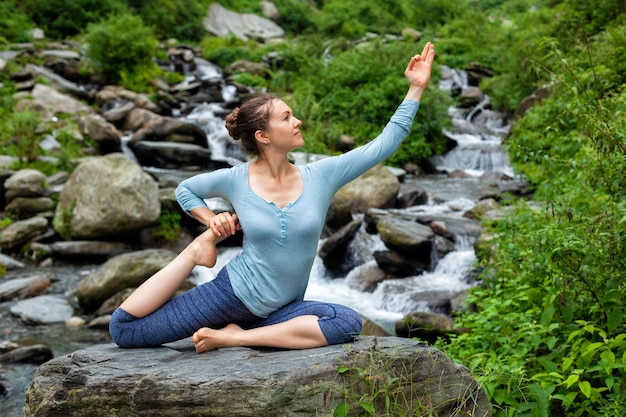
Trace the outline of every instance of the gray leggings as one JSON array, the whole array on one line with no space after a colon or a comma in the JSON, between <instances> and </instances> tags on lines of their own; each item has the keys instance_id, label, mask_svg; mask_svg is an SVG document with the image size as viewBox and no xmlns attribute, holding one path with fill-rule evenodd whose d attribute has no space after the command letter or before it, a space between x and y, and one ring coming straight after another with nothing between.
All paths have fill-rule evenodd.
<instances>
[{"instance_id":1,"label":"gray leggings","mask_svg":"<svg viewBox=\"0 0 626 417\"><path fill-rule=\"evenodd\" d=\"M135 348L155 346L189 337L202 327L220 329L232 322L246 329L266 326L286 321L299 316L312 315L319 317L318 324L329 345L351 342L360 334L362 323L359 314L350 308L341 305L312 301L295 301L270 314L266 319L253 315L234 293L226 269L224 267L214 279L173 298L154 312L142 318L137 318L120 308L116 309L112 315L109 328L113 340L118 346L126 348Z\"/></svg>"}]
</instances>

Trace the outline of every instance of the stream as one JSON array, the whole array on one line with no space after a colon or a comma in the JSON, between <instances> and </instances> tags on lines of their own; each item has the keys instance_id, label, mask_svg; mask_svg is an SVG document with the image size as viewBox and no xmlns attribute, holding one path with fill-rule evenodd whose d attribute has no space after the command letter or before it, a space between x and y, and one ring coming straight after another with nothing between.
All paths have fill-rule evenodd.
<instances>
[{"instance_id":1,"label":"stream","mask_svg":"<svg viewBox=\"0 0 626 417\"><path fill-rule=\"evenodd\" d=\"M372 253L385 248L378 235L371 235L361 229L353 243L353 249L370 260L354 269L346 277L332 278L327 276L322 260L318 256L313 266L305 298L338 303L349 306L390 333L395 334L394 323L409 312L430 310L428 300L435 294L452 298L476 284L468 278L476 260L473 248L474 238L467 236L456 236L456 250L439 260L434 270L418 276L382 281L373 292L362 292L359 286L359 274L376 266ZM443 156L432 158L432 163L439 173L435 175L406 176L405 184L418 186L426 191L429 197L426 204L396 211L413 215L436 215L443 218L459 218L489 191L479 177L485 173L500 172L514 178L507 156L500 143L508 130L504 117L488 109L488 97L471 109L450 108L449 113L453 123L452 129L444 133L459 145ZM8 312L13 302L0 303L1 340L19 340L23 343L43 343L51 347L55 356L60 356L97 343L111 343L107 331L86 328L67 329L64 324L52 325L25 326ZM36 370L36 365L22 364L0 364L0 378L8 382L9 390L3 396L0 392L0 417L24 417L24 394ZM207 133L207 139L213 155L225 160L240 161L239 155L232 155L223 121L224 110L219 104L211 103L197 107L186 117L203 126ZM54 283L56 290L69 296L79 279L96 269L97 265L55 267L54 273L59 276L68 275ZM211 269L196 267L192 279L196 284L211 280L219 269L238 253L240 248L220 248L217 265ZM447 77L438 84L442 90L467 87L467 76L464 72L447 68ZM470 178L451 178L446 174L459 169L470 175ZM160 170L153 173L159 177L176 178L177 173ZM313 157L294 153L296 164ZM229 87L225 87L223 95L227 98L235 92Z\"/></svg>"}]
</instances>

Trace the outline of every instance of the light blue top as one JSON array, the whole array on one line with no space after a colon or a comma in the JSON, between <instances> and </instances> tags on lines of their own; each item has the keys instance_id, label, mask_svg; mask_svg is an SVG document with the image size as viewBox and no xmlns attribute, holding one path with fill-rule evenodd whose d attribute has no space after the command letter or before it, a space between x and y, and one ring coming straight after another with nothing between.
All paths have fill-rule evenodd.
<instances>
[{"instance_id":1,"label":"light blue top","mask_svg":"<svg viewBox=\"0 0 626 417\"><path fill-rule=\"evenodd\" d=\"M304 297L329 205L335 193L343 186L391 156L408 134L420 104L416 101L404 100L379 136L367 144L340 155L326 158L298 167L302 175L303 187L301 195L282 209L272 202L267 202L252 191L248 182L249 163L197 175L181 182L176 191L177 200L186 213L195 208L206 207L204 199L220 197L229 201L237 214L244 234L242 252L228 263L227 268L234 292L255 315L265 317L285 305Z\"/></svg>"}]
</instances>

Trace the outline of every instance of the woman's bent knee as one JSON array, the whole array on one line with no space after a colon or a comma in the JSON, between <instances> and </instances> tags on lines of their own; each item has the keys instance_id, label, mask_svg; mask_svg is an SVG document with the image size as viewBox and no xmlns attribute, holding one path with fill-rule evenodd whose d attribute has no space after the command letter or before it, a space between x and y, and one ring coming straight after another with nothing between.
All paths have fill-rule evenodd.
<instances>
[{"instance_id":1,"label":"woman's bent knee","mask_svg":"<svg viewBox=\"0 0 626 417\"><path fill-rule=\"evenodd\" d=\"M121 308L118 308L112 313L109 325L109 332L114 342L120 347L134 347L132 343L123 336L128 333L124 330L126 330L127 324L137 319L136 318Z\"/></svg>"},{"instance_id":2,"label":"woman's bent knee","mask_svg":"<svg viewBox=\"0 0 626 417\"><path fill-rule=\"evenodd\" d=\"M334 305L335 314L331 317L323 317L319 319L320 327L329 345L335 344L348 343L354 341L356 337L360 334L362 327L362 320L359 314L355 311L347 307L339 305Z\"/></svg>"}]
</instances>

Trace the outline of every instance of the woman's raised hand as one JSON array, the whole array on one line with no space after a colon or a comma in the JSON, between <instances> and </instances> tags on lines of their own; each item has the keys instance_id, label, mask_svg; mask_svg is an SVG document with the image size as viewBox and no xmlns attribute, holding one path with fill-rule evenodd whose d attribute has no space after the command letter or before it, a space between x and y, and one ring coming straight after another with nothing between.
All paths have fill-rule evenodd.
<instances>
[{"instance_id":1,"label":"woman's raised hand","mask_svg":"<svg viewBox=\"0 0 626 417\"><path fill-rule=\"evenodd\" d=\"M435 54L434 46L431 42L427 42L423 50L422 54L413 56L410 61L405 71L405 75L412 87L417 87L423 91L427 86L430 79L432 66Z\"/></svg>"}]
</instances>

